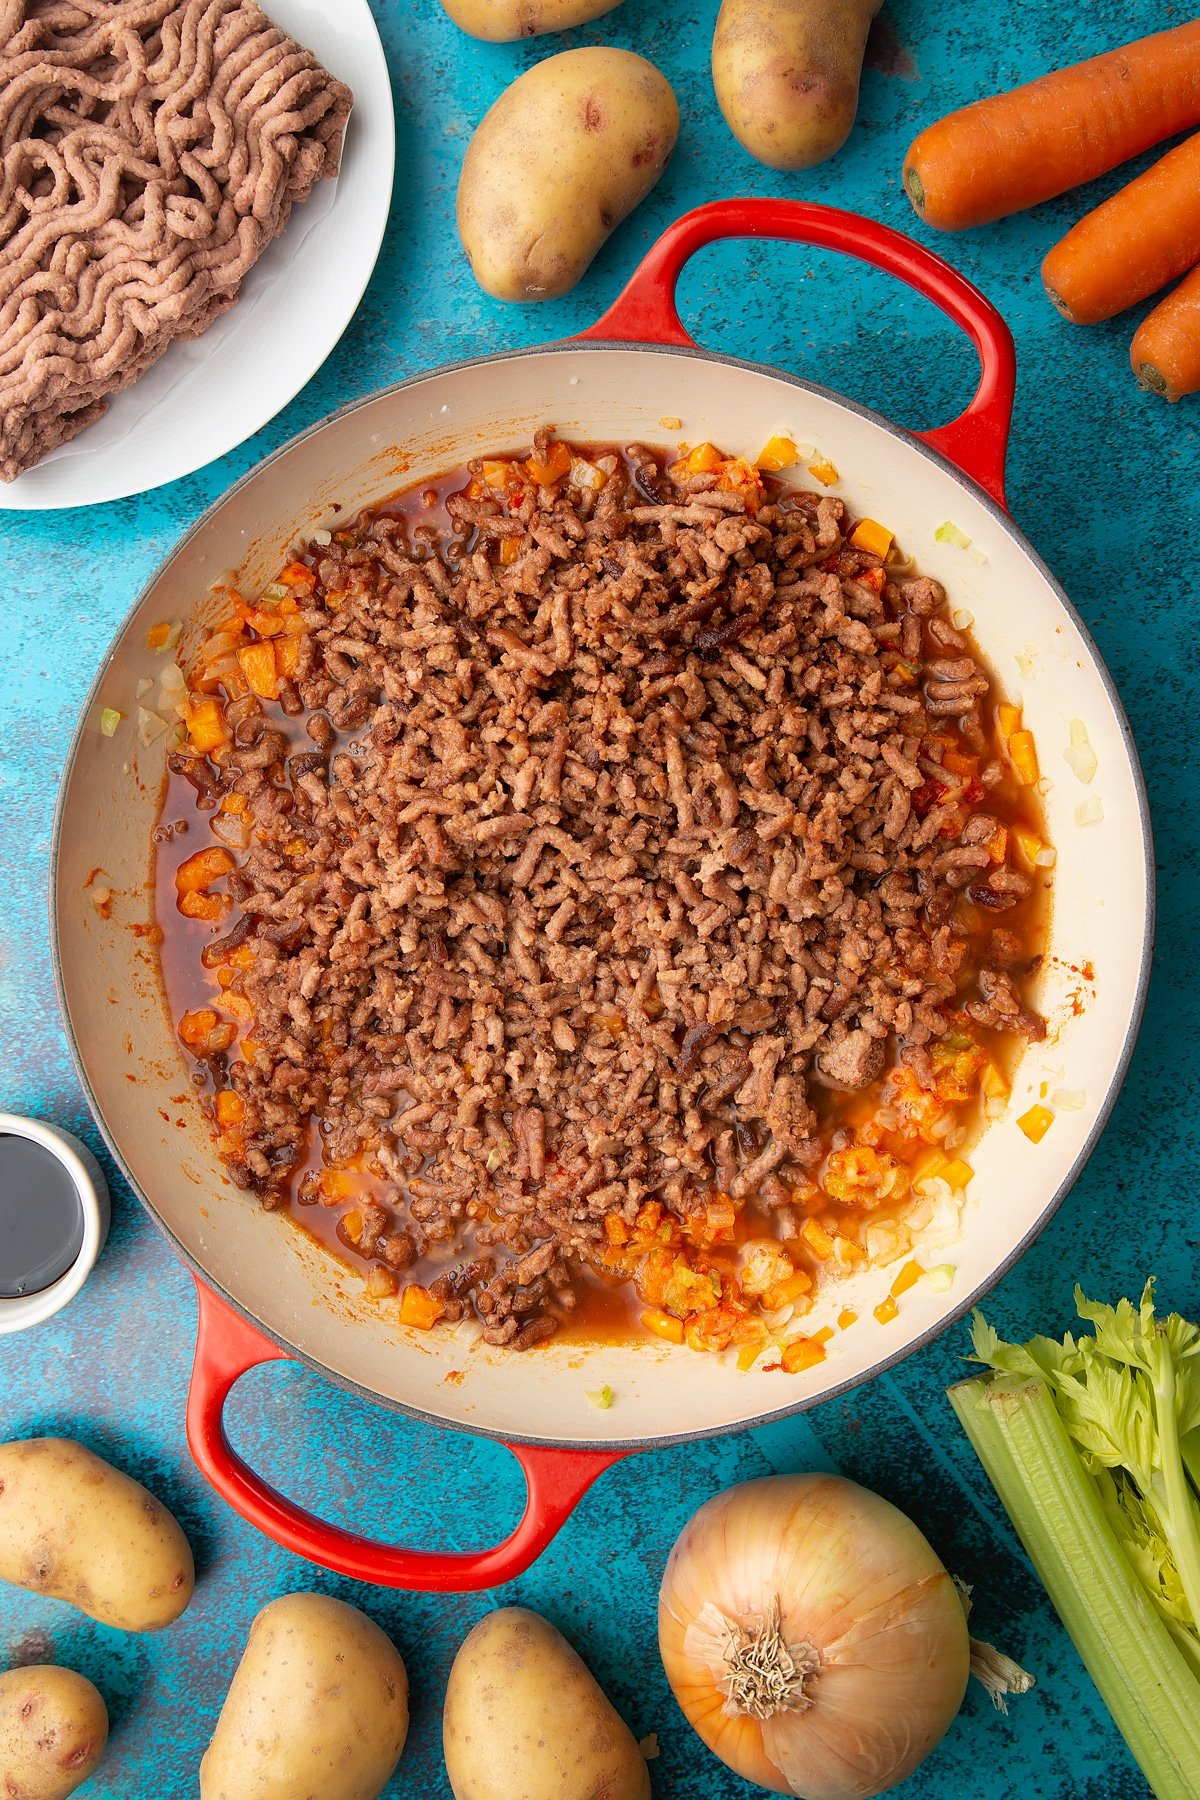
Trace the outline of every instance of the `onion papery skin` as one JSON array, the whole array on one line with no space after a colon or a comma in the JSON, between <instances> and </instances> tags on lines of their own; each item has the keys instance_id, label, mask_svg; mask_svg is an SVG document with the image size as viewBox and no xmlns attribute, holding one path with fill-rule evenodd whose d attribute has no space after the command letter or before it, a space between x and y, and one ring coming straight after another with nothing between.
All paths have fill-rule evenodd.
<instances>
[{"instance_id":1,"label":"onion papery skin","mask_svg":"<svg viewBox=\"0 0 1200 1800\"><path fill-rule=\"evenodd\" d=\"M870 1800L906 1778L939 1742L960 1708L969 1673L969 1637L963 1603L952 1579L916 1525L883 1498L839 1476L779 1475L743 1484L715 1497L699 1509L674 1546L665 1571L659 1601L659 1646L668 1680L686 1717L709 1748L734 1771L767 1789L806 1800ZM778 1598L783 1642L813 1646L821 1663L805 1684L806 1709L781 1711L766 1720L726 1714L719 1656L698 1657L685 1638L707 1604L747 1631L756 1632Z\"/></svg>"}]
</instances>

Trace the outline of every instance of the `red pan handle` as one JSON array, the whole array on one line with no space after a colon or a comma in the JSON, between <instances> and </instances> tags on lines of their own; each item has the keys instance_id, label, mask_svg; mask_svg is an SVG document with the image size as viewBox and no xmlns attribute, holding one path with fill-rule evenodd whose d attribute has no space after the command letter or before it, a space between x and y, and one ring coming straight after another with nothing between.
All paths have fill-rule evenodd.
<instances>
[{"instance_id":1,"label":"red pan handle","mask_svg":"<svg viewBox=\"0 0 1200 1800\"><path fill-rule=\"evenodd\" d=\"M772 198L739 198L713 202L689 212L672 224L648 253L616 302L581 338L696 346L678 316L675 300L677 282L685 264L702 246L725 238L775 238L811 244L856 257L900 279L939 306L972 340L981 361L979 388L965 411L950 424L913 434L938 450L1005 507L1004 468L1014 398L1016 371L1013 338L1001 315L976 287L938 255L903 234L855 213L814 203Z\"/></svg>"},{"instance_id":2,"label":"red pan handle","mask_svg":"<svg viewBox=\"0 0 1200 1800\"><path fill-rule=\"evenodd\" d=\"M286 1498L250 1469L229 1443L223 1422L224 1403L237 1380L254 1366L289 1357L197 1280L199 1307L197 1342L187 1410L187 1441L200 1471L237 1513L283 1547L334 1572L376 1585L426 1591L466 1591L495 1587L522 1574L551 1542L597 1477L626 1453L619 1451L578 1451L508 1444L522 1466L528 1490L524 1514L511 1536L497 1546L477 1552L438 1552L378 1543L323 1522Z\"/></svg>"}]
</instances>

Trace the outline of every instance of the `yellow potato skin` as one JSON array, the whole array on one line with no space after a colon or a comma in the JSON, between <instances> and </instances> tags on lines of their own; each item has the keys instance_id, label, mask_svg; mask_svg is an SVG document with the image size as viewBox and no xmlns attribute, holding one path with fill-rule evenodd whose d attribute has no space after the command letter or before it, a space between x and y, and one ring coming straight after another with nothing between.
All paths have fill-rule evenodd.
<instances>
[{"instance_id":1,"label":"yellow potato skin","mask_svg":"<svg viewBox=\"0 0 1200 1800\"><path fill-rule=\"evenodd\" d=\"M578 1655L547 1619L522 1608L498 1609L476 1625L461 1646L450 1673L444 1708L443 1741L446 1768L455 1800L649 1800L650 1784L646 1763L634 1739Z\"/></svg>"},{"instance_id":2,"label":"yellow potato skin","mask_svg":"<svg viewBox=\"0 0 1200 1800\"><path fill-rule=\"evenodd\" d=\"M0 1444L0 1577L30 1590L68 1602L101 1623L134 1632L159 1630L180 1617L194 1590L194 1564L190 1547L174 1515L142 1486L72 1439L42 1438Z\"/></svg>"},{"instance_id":3,"label":"yellow potato skin","mask_svg":"<svg viewBox=\"0 0 1200 1800\"><path fill-rule=\"evenodd\" d=\"M406 1740L408 1725L408 1681L403 1659L383 1631L355 1607L319 1593L299 1592L272 1601L257 1614L200 1771L200 1800L376 1800L394 1773Z\"/></svg>"},{"instance_id":4,"label":"yellow potato skin","mask_svg":"<svg viewBox=\"0 0 1200 1800\"><path fill-rule=\"evenodd\" d=\"M0 1793L10 1800L64 1800L90 1778L102 1759L108 1740L108 1716L104 1701L92 1683L71 1669L42 1665L19 1668L0 1675Z\"/></svg>"},{"instance_id":5,"label":"yellow potato skin","mask_svg":"<svg viewBox=\"0 0 1200 1800\"><path fill-rule=\"evenodd\" d=\"M722 0L712 47L713 82L718 102L730 128L748 153L768 166L789 171L812 166L831 158L848 138L857 112L861 71L869 27L884 0Z\"/></svg>"},{"instance_id":6,"label":"yellow potato skin","mask_svg":"<svg viewBox=\"0 0 1200 1800\"><path fill-rule=\"evenodd\" d=\"M653 64L629 52L607 46L566 51L536 65L511 84L481 121L467 150L457 188L458 231L480 285L499 300L527 302L562 296L578 282L606 238L657 183L678 137L679 113L673 90Z\"/></svg>"},{"instance_id":7,"label":"yellow potato skin","mask_svg":"<svg viewBox=\"0 0 1200 1800\"><path fill-rule=\"evenodd\" d=\"M445 12L463 31L479 39L496 42L508 41L566 30L591 21L615 9L623 0L442 0Z\"/></svg>"}]
</instances>

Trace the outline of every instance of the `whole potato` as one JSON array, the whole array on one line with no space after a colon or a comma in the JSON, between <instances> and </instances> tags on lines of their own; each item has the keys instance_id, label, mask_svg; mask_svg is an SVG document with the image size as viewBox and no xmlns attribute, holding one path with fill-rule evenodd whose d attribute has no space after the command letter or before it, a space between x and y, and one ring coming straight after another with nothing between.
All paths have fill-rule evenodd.
<instances>
[{"instance_id":1,"label":"whole potato","mask_svg":"<svg viewBox=\"0 0 1200 1800\"><path fill-rule=\"evenodd\" d=\"M104 1753L108 1736L108 1714L103 1700L92 1683L70 1669L48 1666L30 1666L0 1674L0 1791L7 1800L64 1800L92 1775Z\"/></svg>"},{"instance_id":2,"label":"whole potato","mask_svg":"<svg viewBox=\"0 0 1200 1800\"><path fill-rule=\"evenodd\" d=\"M493 105L471 137L458 184L457 215L459 233L479 283L490 293L503 300L530 301L562 296L577 283L610 233L650 191L665 168L678 136L679 113L672 87L651 63L622 49L599 47L567 51L543 61L518 78Z\"/></svg>"},{"instance_id":3,"label":"whole potato","mask_svg":"<svg viewBox=\"0 0 1200 1800\"><path fill-rule=\"evenodd\" d=\"M384 1632L355 1607L319 1593L298 1592L271 1602L258 1613L200 1769L200 1800L376 1800L394 1772L406 1740L408 1725L408 1684L404 1660Z\"/></svg>"},{"instance_id":4,"label":"whole potato","mask_svg":"<svg viewBox=\"0 0 1200 1800\"><path fill-rule=\"evenodd\" d=\"M590 21L615 9L623 0L442 0L445 11L462 30L477 38L490 41L507 41L565 30Z\"/></svg>"},{"instance_id":5,"label":"whole potato","mask_svg":"<svg viewBox=\"0 0 1200 1800\"><path fill-rule=\"evenodd\" d=\"M510 1608L494 1611L474 1627L461 1646L451 1669L444 1706L443 1741L446 1767L455 1800L648 1800L650 1785L646 1764L635 1740L575 1651L549 1622L530 1610Z\"/></svg>"},{"instance_id":6,"label":"whole potato","mask_svg":"<svg viewBox=\"0 0 1200 1800\"><path fill-rule=\"evenodd\" d=\"M857 111L861 70L869 27L884 0L722 0L712 47L713 86L724 117L741 144L760 162L779 169L797 169L815 165L834 155L849 135Z\"/></svg>"},{"instance_id":7,"label":"whole potato","mask_svg":"<svg viewBox=\"0 0 1200 1800\"><path fill-rule=\"evenodd\" d=\"M0 1444L0 1578L71 1604L102 1623L129 1631L156 1631L177 1619L189 1604L195 1583L191 1548L173 1515L146 1489L83 1446L69 1439L41 1438Z\"/></svg>"}]
</instances>

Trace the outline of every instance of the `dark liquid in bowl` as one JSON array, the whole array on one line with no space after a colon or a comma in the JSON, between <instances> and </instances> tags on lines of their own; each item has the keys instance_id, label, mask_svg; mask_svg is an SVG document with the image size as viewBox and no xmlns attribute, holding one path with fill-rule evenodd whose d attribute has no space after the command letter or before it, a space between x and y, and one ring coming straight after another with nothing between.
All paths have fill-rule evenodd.
<instances>
[{"instance_id":1,"label":"dark liquid in bowl","mask_svg":"<svg viewBox=\"0 0 1200 1800\"><path fill-rule=\"evenodd\" d=\"M73 1182L60 1160L40 1144L15 1135L0 1135L0 1299L13 1299L42 1292L62 1277L77 1262L83 1243L84 1213Z\"/></svg>"}]
</instances>

